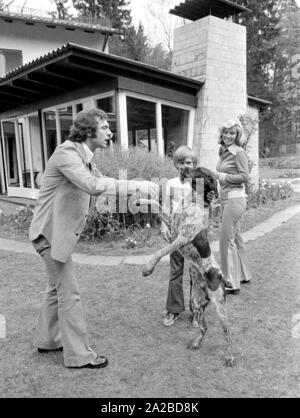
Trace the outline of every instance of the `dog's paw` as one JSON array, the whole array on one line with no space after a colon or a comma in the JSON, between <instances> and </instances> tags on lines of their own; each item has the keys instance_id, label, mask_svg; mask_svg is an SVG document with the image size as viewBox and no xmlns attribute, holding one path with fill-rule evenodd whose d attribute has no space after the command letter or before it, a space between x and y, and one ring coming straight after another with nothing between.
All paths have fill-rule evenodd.
<instances>
[{"instance_id":1,"label":"dog's paw","mask_svg":"<svg viewBox=\"0 0 300 418\"><path fill-rule=\"evenodd\" d=\"M145 266L142 270L142 273L143 277L147 277L147 276L151 275L154 269L154 268L149 266Z\"/></svg>"},{"instance_id":2,"label":"dog's paw","mask_svg":"<svg viewBox=\"0 0 300 418\"><path fill-rule=\"evenodd\" d=\"M194 342L196 341L192 341L187 344L187 349L192 350L196 350L200 349L201 345L201 344Z\"/></svg>"}]
</instances>

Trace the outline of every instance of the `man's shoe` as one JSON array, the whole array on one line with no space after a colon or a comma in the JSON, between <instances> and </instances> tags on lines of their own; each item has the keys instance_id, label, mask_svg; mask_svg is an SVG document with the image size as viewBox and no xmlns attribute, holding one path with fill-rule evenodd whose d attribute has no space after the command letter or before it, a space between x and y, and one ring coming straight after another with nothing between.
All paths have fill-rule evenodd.
<instances>
[{"instance_id":1,"label":"man's shoe","mask_svg":"<svg viewBox=\"0 0 300 418\"><path fill-rule=\"evenodd\" d=\"M89 368L93 369L98 368L103 368L107 366L108 364L108 359L104 356L100 356L98 355L94 360L89 363L79 367L80 368Z\"/></svg>"},{"instance_id":2,"label":"man's shoe","mask_svg":"<svg viewBox=\"0 0 300 418\"><path fill-rule=\"evenodd\" d=\"M240 289L225 289L225 293L226 295L230 294L237 295L240 293Z\"/></svg>"},{"instance_id":3,"label":"man's shoe","mask_svg":"<svg viewBox=\"0 0 300 418\"><path fill-rule=\"evenodd\" d=\"M243 280L239 282L242 284L250 284L250 280Z\"/></svg>"},{"instance_id":4,"label":"man's shoe","mask_svg":"<svg viewBox=\"0 0 300 418\"><path fill-rule=\"evenodd\" d=\"M165 326L169 326L173 325L178 318L179 317L179 313L170 313L168 312L165 317L163 321L163 325Z\"/></svg>"},{"instance_id":5,"label":"man's shoe","mask_svg":"<svg viewBox=\"0 0 300 418\"><path fill-rule=\"evenodd\" d=\"M58 347L60 348L52 349L47 349L39 348L37 349L39 353L47 353L52 352L63 351L63 347Z\"/></svg>"}]
</instances>

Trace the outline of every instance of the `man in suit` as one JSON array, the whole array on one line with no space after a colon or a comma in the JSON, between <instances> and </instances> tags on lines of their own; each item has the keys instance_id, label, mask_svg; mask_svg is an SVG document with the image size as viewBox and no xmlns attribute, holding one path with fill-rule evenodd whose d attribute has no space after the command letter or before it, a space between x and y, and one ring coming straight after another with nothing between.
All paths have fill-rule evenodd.
<instances>
[{"instance_id":1,"label":"man in suit","mask_svg":"<svg viewBox=\"0 0 300 418\"><path fill-rule=\"evenodd\" d=\"M104 192L115 191L122 195L132 194L138 190L142 194L150 193L156 199L158 195L158 186L151 182L143 182L119 180L102 176L96 169L92 169L90 162L94 152L98 148L106 148L112 138L106 113L96 108L78 113L70 129L70 138L57 147L47 163L35 208L33 219L30 228L29 237L32 241L35 248L42 258L46 267L48 280L45 298L43 302L39 316L34 340L34 344L40 353L63 350L65 367L76 367L101 368L107 366L108 362L107 358L96 354L89 346L85 322L78 285L74 273L71 254L83 230L88 213L90 200L90 195L99 195Z\"/></svg>"}]
</instances>

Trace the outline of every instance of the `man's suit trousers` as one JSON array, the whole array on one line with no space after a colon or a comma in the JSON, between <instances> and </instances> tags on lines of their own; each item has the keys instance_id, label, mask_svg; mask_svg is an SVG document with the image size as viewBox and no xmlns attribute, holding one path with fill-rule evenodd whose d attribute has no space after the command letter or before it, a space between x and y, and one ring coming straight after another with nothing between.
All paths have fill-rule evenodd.
<instances>
[{"instance_id":1,"label":"man's suit trousers","mask_svg":"<svg viewBox=\"0 0 300 418\"><path fill-rule=\"evenodd\" d=\"M95 352L89 347L85 321L80 296L79 288L75 276L71 257L65 264L55 260L50 256L51 246L44 237L40 236L33 243L36 250L41 256L46 267L47 276L48 280L45 297L40 311L34 341L34 345L39 348L48 349L55 349L63 346L64 363L66 367L80 367L94 360L96 356Z\"/></svg>"}]
</instances>

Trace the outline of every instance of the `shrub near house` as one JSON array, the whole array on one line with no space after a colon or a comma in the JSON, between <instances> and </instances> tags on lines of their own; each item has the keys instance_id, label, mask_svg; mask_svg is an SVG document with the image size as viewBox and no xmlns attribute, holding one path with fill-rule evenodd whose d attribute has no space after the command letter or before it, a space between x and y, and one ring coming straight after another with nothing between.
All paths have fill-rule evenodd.
<instances>
[{"instance_id":1,"label":"shrub near house","mask_svg":"<svg viewBox=\"0 0 300 418\"><path fill-rule=\"evenodd\" d=\"M113 150L107 150L100 152L96 152L95 159L95 163L104 175L119 178L120 170L127 175L127 179L142 179L146 180L163 178L168 179L176 176L177 172L174 167L172 159L165 157L158 157L156 153L139 148L132 148L127 151L121 151L118 147ZM92 203L90 209L89 214L81 239L88 240L98 240L104 237L108 237L115 238L134 234L135 229L138 230L142 227L146 227L148 234L150 225L155 228L159 222L156 213L141 213L133 214L129 212L125 213L111 213L107 212L101 213L97 210L95 203L97 198L92 198ZM250 183L247 190L248 198L248 203L247 208L256 208L266 204L270 201L276 201L280 199L289 199L292 195L293 191L290 183L286 181L276 184L261 180L257 191ZM18 208L14 214L10 215L0 214L0 224L22 233L27 234L33 213L33 208L29 206ZM118 196L115 207L118 208Z\"/></svg>"}]
</instances>

